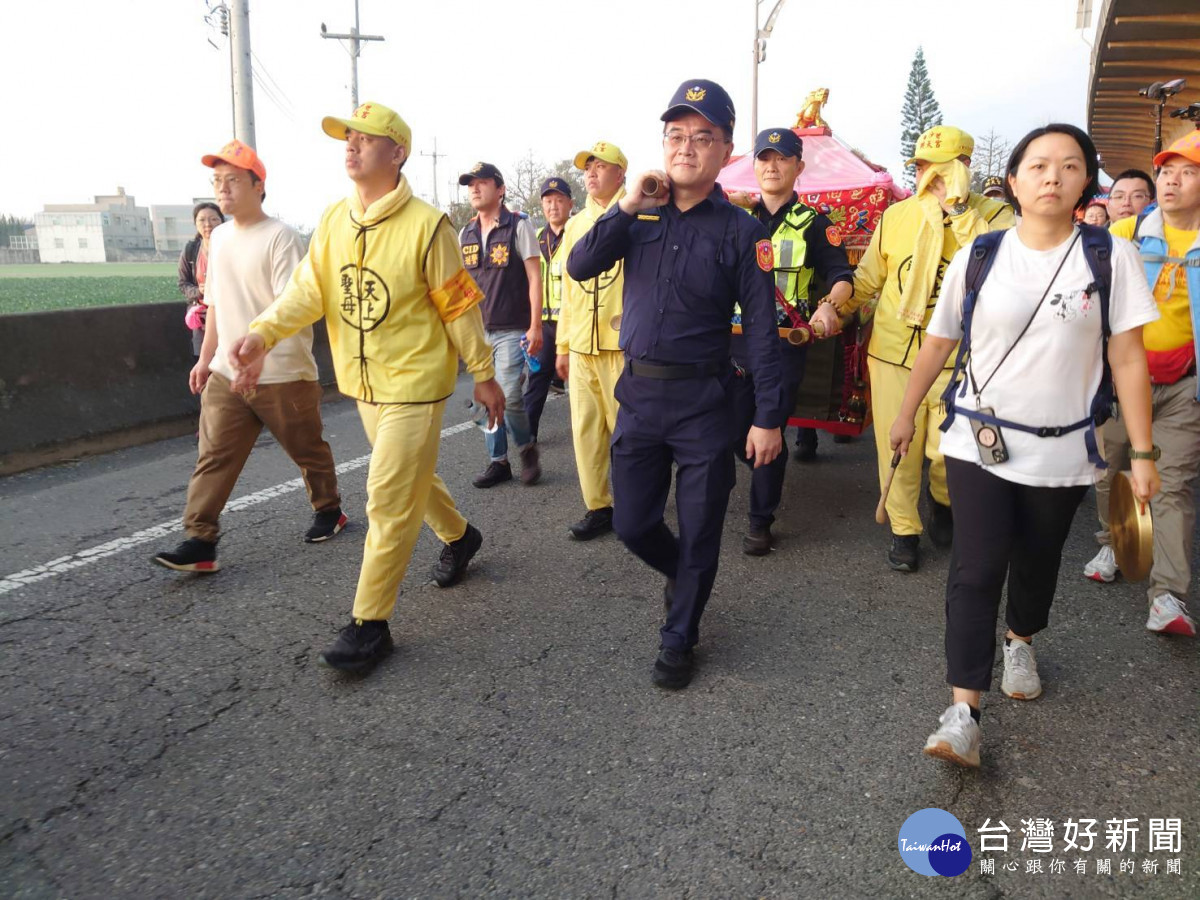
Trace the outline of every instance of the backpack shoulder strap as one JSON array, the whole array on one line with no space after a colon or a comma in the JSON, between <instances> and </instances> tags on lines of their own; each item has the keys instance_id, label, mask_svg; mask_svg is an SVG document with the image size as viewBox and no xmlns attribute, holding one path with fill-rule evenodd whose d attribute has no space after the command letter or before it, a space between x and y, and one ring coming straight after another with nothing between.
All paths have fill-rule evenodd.
<instances>
[{"instance_id":1,"label":"backpack shoulder strap","mask_svg":"<svg viewBox=\"0 0 1200 900\"><path fill-rule=\"evenodd\" d=\"M1080 224L1083 250L1094 281L1094 286L1099 296L1102 328L1105 342L1111 334L1109 319L1109 299L1112 281L1112 236L1107 229L1085 224Z\"/></svg>"},{"instance_id":2,"label":"backpack shoulder strap","mask_svg":"<svg viewBox=\"0 0 1200 900\"><path fill-rule=\"evenodd\" d=\"M1141 239L1140 230L1149 213L1144 211L1137 215L1134 231L1131 240L1135 245L1140 247Z\"/></svg>"},{"instance_id":3,"label":"backpack shoulder strap","mask_svg":"<svg viewBox=\"0 0 1200 900\"><path fill-rule=\"evenodd\" d=\"M955 395L960 388L964 397L967 387L966 379L963 375L970 350L972 320L978 294L994 262L997 250L1006 232L1002 230L983 233L975 238L967 252L969 256L964 282L964 294L962 306L962 333L951 377L942 397L946 411L946 417L940 427L943 432L947 431L954 418Z\"/></svg>"}]
</instances>

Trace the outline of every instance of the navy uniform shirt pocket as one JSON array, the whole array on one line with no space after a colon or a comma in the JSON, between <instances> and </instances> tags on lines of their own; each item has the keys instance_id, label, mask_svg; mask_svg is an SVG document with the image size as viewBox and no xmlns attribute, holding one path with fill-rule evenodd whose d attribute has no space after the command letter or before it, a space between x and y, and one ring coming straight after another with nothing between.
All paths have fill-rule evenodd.
<instances>
[{"instance_id":1,"label":"navy uniform shirt pocket","mask_svg":"<svg viewBox=\"0 0 1200 900\"><path fill-rule=\"evenodd\" d=\"M660 265L663 254L663 237L665 233L665 224L658 213L641 213L630 227L630 246L626 261L626 271L638 278L656 279L660 272Z\"/></svg>"}]
</instances>

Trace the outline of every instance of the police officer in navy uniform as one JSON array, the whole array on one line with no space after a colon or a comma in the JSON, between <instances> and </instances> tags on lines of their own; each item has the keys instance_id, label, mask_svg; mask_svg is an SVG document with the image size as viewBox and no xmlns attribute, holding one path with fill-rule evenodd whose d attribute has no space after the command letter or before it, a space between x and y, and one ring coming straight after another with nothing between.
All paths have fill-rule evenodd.
<instances>
[{"instance_id":1,"label":"police officer in navy uniform","mask_svg":"<svg viewBox=\"0 0 1200 900\"><path fill-rule=\"evenodd\" d=\"M735 111L727 92L711 80L689 80L679 87L664 114L664 171L648 172L630 182L627 195L596 222L568 257L568 275L579 281L591 279L624 258L625 282L620 344L628 360L615 390L620 406L612 445L613 527L627 547L668 579L663 594L668 610L653 671L653 683L668 689L684 688L691 680L700 620L716 577L722 528L736 465L729 450L733 424L731 393L734 374L730 359L730 320L740 302L747 357L754 368L756 412L742 452L758 466L767 465L780 453L783 410L772 276L773 251L763 224L727 202L715 178L731 156ZM663 518L675 463L678 539ZM648 178L657 179L663 190L652 196L643 192Z\"/></svg>"},{"instance_id":2,"label":"police officer in navy uniform","mask_svg":"<svg viewBox=\"0 0 1200 900\"><path fill-rule=\"evenodd\" d=\"M809 323L820 337L832 337L842 329L835 304L849 299L853 291L853 270L830 219L801 202L793 186L804 168L802 139L789 128L764 129L757 137L754 149L754 170L762 198L749 209L771 235L775 269L776 326L785 330L799 323ZM779 456L768 465L755 468L751 476L749 529L743 539L743 552L754 557L769 554L772 548L771 526L781 499L788 456L786 443ZM734 383L735 451L755 419L755 372L747 356L744 336L735 334L731 342L737 378ZM808 345L794 346L783 338L780 343L785 418L792 413L805 368ZM814 296L814 273L829 294Z\"/></svg>"}]
</instances>

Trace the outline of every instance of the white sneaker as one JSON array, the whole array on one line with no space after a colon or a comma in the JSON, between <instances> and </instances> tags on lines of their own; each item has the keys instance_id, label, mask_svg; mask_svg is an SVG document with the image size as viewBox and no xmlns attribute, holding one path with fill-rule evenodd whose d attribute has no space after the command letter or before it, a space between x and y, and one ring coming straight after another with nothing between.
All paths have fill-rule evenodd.
<instances>
[{"instance_id":1,"label":"white sneaker","mask_svg":"<svg viewBox=\"0 0 1200 900\"><path fill-rule=\"evenodd\" d=\"M1167 634L1172 634L1193 637L1197 634L1194 620L1188 615L1185 604L1168 591L1157 596L1151 604L1146 626L1147 630Z\"/></svg>"},{"instance_id":2,"label":"white sneaker","mask_svg":"<svg viewBox=\"0 0 1200 900\"><path fill-rule=\"evenodd\" d=\"M1004 667L1001 687L1004 694L1010 698L1022 700L1032 700L1041 695L1042 689L1037 669L1035 654L1031 644L1013 638L1004 648Z\"/></svg>"},{"instance_id":3,"label":"white sneaker","mask_svg":"<svg viewBox=\"0 0 1200 900\"><path fill-rule=\"evenodd\" d=\"M1084 576L1089 579L1103 583L1110 583L1114 581L1118 571L1118 567L1112 547L1105 544L1092 560L1085 565Z\"/></svg>"},{"instance_id":4,"label":"white sneaker","mask_svg":"<svg viewBox=\"0 0 1200 900\"><path fill-rule=\"evenodd\" d=\"M940 716L940 728L928 737L923 753L965 767L979 767L980 761L979 750L981 738L981 729L972 717L967 703L961 702L952 705Z\"/></svg>"}]
</instances>

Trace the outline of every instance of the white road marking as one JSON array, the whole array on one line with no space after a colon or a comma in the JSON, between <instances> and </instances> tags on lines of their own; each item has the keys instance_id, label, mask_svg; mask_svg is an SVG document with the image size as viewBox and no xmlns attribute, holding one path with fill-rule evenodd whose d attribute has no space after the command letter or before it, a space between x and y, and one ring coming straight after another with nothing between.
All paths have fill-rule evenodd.
<instances>
[{"instance_id":1,"label":"white road marking","mask_svg":"<svg viewBox=\"0 0 1200 900\"><path fill-rule=\"evenodd\" d=\"M0 578L0 596L91 564L134 548L169 536L180 531L182 526L179 517L128 535ZM282 495L301 489L303 485L302 479L297 478L233 499L227 503L224 513L235 512L264 503ZM336 465L337 474L343 474L369 465L369 454ZM442 439L477 427L472 421L444 428L440 433Z\"/></svg>"}]
</instances>

